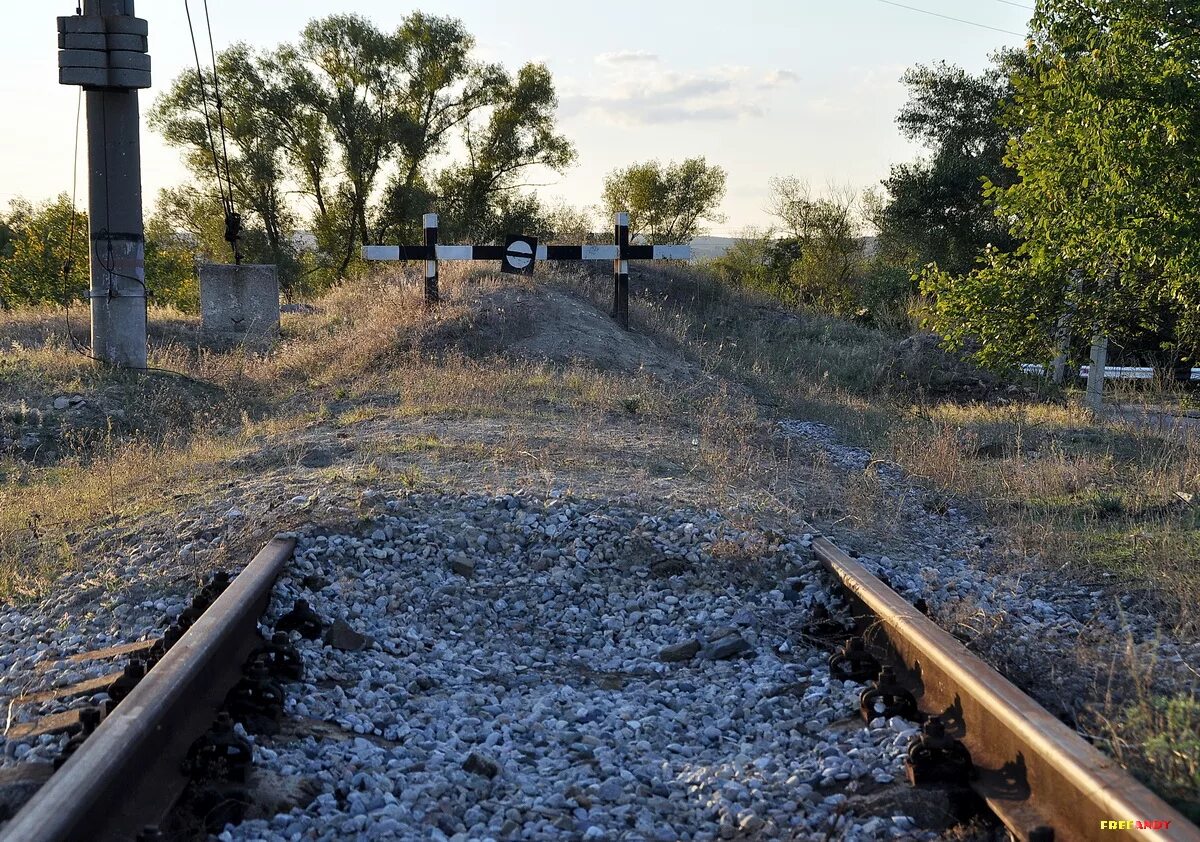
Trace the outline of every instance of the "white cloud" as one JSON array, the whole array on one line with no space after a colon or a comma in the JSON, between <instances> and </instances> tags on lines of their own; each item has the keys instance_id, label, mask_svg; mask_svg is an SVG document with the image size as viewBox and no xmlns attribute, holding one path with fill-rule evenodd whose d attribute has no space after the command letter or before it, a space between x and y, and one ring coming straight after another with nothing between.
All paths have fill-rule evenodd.
<instances>
[{"instance_id":1,"label":"white cloud","mask_svg":"<svg viewBox=\"0 0 1200 842\"><path fill-rule=\"evenodd\" d=\"M904 85L899 80L905 68L901 64L878 67L848 67L836 88L839 93L835 96L826 95L805 99L804 106L812 113L824 115L850 114L861 115L878 112L881 102L894 103L903 102L906 97ZM888 113L895 113L889 108Z\"/></svg>"},{"instance_id":2,"label":"white cloud","mask_svg":"<svg viewBox=\"0 0 1200 842\"><path fill-rule=\"evenodd\" d=\"M601 66L614 67L624 67L659 63L660 57L656 54L639 50L624 50L620 51L610 52L600 54L595 57L595 62Z\"/></svg>"},{"instance_id":3,"label":"white cloud","mask_svg":"<svg viewBox=\"0 0 1200 842\"><path fill-rule=\"evenodd\" d=\"M692 122L725 122L761 116L765 113L761 85L755 84L749 68L737 66L724 66L697 73L685 73L658 69L629 73L615 67L598 79L593 79L586 94L578 85L570 85L561 100L561 113L565 116L583 115L625 125L656 125Z\"/></svg>"},{"instance_id":4,"label":"white cloud","mask_svg":"<svg viewBox=\"0 0 1200 842\"><path fill-rule=\"evenodd\" d=\"M790 70L784 69L777 69L767 74L758 85L763 89L771 89L781 87L799 82L800 76L796 73Z\"/></svg>"}]
</instances>

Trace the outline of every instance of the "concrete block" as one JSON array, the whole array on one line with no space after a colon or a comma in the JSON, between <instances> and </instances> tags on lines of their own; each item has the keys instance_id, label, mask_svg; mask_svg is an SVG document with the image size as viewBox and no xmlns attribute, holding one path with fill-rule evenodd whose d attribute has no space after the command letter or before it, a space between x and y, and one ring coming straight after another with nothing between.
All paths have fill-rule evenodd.
<instances>
[{"instance_id":1,"label":"concrete block","mask_svg":"<svg viewBox=\"0 0 1200 842\"><path fill-rule=\"evenodd\" d=\"M148 21L144 19L127 16L103 16L104 31L113 34L148 36Z\"/></svg>"},{"instance_id":2,"label":"concrete block","mask_svg":"<svg viewBox=\"0 0 1200 842\"><path fill-rule=\"evenodd\" d=\"M143 53L148 52L148 40L146 36L138 35L110 34L105 37L105 48L112 51L129 51Z\"/></svg>"},{"instance_id":3,"label":"concrete block","mask_svg":"<svg viewBox=\"0 0 1200 842\"><path fill-rule=\"evenodd\" d=\"M109 81L107 68L77 67L59 67L59 80L62 85L80 85L90 88L102 88L107 87Z\"/></svg>"},{"instance_id":4,"label":"concrete block","mask_svg":"<svg viewBox=\"0 0 1200 842\"><path fill-rule=\"evenodd\" d=\"M123 69L144 71L149 72L151 68L151 57L145 53L125 51L109 51L108 55L109 67L114 70Z\"/></svg>"},{"instance_id":5,"label":"concrete block","mask_svg":"<svg viewBox=\"0 0 1200 842\"><path fill-rule=\"evenodd\" d=\"M239 342L269 342L279 334L279 285L276 265L201 264L199 268L200 299L202 332L210 338Z\"/></svg>"},{"instance_id":6,"label":"concrete block","mask_svg":"<svg viewBox=\"0 0 1200 842\"><path fill-rule=\"evenodd\" d=\"M118 69L109 69L108 74L108 87L119 89L143 89L151 87L151 76L150 71Z\"/></svg>"},{"instance_id":7,"label":"concrete block","mask_svg":"<svg viewBox=\"0 0 1200 842\"><path fill-rule=\"evenodd\" d=\"M58 57L59 67L66 67L105 68L109 66L109 53L102 51L74 49L59 50Z\"/></svg>"},{"instance_id":8,"label":"concrete block","mask_svg":"<svg viewBox=\"0 0 1200 842\"><path fill-rule=\"evenodd\" d=\"M58 17L58 27L60 33L106 33L105 20L99 16L85 15L83 16Z\"/></svg>"},{"instance_id":9,"label":"concrete block","mask_svg":"<svg viewBox=\"0 0 1200 842\"><path fill-rule=\"evenodd\" d=\"M70 33L59 35L59 48L66 50L94 50L103 51L108 49L108 40L110 36L97 33Z\"/></svg>"}]
</instances>

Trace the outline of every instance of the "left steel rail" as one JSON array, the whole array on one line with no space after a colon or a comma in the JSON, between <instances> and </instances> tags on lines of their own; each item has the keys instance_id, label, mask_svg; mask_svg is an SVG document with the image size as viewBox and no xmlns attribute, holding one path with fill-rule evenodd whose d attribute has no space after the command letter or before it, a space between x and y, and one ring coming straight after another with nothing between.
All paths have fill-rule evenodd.
<instances>
[{"instance_id":1,"label":"left steel rail","mask_svg":"<svg viewBox=\"0 0 1200 842\"><path fill-rule=\"evenodd\" d=\"M0 832L0 842L56 842L133 840L148 826L158 825L189 782L181 768L189 748L210 726L230 689L240 676L242 664L261 641L256 632L259 618L265 610L275 581L294 549L295 540L275 539L268 543L193 625L100 724L98 728Z\"/></svg>"}]
</instances>

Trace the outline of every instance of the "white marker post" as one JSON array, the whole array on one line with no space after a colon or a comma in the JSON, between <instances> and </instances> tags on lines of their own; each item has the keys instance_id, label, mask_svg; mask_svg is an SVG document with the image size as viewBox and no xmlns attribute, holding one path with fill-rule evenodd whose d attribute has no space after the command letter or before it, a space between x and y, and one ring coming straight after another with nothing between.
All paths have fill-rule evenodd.
<instances>
[{"instance_id":1,"label":"white marker post","mask_svg":"<svg viewBox=\"0 0 1200 842\"><path fill-rule=\"evenodd\" d=\"M623 329L629 330L629 263L628 258L629 236L629 213L619 211L615 216L615 239L619 254L614 262L614 302L612 315Z\"/></svg>"},{"instance_id":2,"label":"white marker post","mask_svg":"<svg viewBox=\"0 0 1200 842\"><path fill-rule=\"evenodd\" d=\"M435 212L423 215L424 235L424 242L427 252L425 263L425 296L426 304L430 306L435 305L439 302L437 245L438 235L438 216Z\"/></svg>"}]
</instances>

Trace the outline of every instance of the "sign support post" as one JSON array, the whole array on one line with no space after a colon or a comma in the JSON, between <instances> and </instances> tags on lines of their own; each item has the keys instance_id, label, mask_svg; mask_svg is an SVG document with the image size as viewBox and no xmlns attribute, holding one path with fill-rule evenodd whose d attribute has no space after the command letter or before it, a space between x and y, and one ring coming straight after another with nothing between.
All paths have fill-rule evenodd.
<instances>
[{"instance_id":1,"label":"sign support post","mask_svg":"<svg viewBox=\"0 0 1200 842\"><path fill-rule=\"evenodd\" d=\"M428 306L436 305L439 301L437 245L438 233L438 215L434 213L424 214L423 220L424 232L424 242L427 252L425 263L425 301Z\"/></svg>"},{"instance_id":2,"label":"sign support post","mask_svg":"<svg viewBox=\"0 0 1200 842\"><path fill-rule=\"evenodd\" d=\"M624 330L629 330L629 264L628 260L629 240L629 215L626 211L615 214L615 240L618 250L618 259L614 261L614 302L612 315Z\"/></svg>"}]
</instances>

